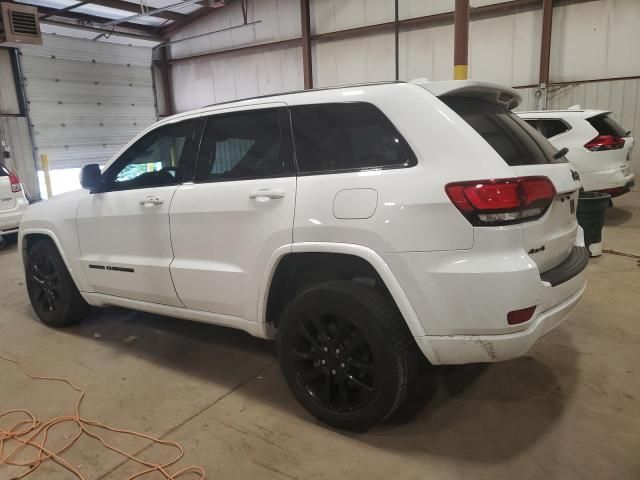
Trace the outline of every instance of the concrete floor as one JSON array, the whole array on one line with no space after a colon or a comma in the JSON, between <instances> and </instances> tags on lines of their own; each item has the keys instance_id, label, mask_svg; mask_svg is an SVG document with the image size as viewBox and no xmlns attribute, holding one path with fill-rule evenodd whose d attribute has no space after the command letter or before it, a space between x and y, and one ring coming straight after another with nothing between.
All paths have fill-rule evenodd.
<instances>
[{"instance_id":1,"label":"concrete floor","mask_svg":"<svg viewBox=\"0 0 640 480\"><path fill-rule=\"evenodd\" d=\"M228 329L114 309L103 311L73 329L56 331L39 324L29 305L17 252L15 247L0 249L0 352L17 358L36 373L66 376L88 391L83 411L85 416L181 442L187 450L183 464L193 463L205 466L209 479L431 479L640 479L640 262L635 258L606 253L588 266L589 288L578 309L563 326L539 341L527 357L505 363L431 369L422 375L408 405L386 423L366 434L354 435L333 431L318 424L292 399L276 364L273 344ZM29 381L13 366L0 361L0 409L29 408L42 417L71 413L75 396L66 387ZM640 256L640 192L623 196L608 213L604 248ZM89 479L122 479L139 470L90 440L83 440L66 456ZM148 459L166 459L167 452L127 438L117 440L118 445L140 452ZM54 480L72 477L58 466L49 463L30 478ZM0 466L0 480L12 478L18 471Z\"/></svg>"}]
</instances>

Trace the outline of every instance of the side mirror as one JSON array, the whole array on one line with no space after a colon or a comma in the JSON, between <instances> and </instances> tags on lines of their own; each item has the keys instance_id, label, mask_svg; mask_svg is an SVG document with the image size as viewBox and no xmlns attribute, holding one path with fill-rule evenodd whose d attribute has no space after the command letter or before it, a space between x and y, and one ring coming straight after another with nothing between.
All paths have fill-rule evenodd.
<instances>
[{"instance_id":1,"label":"side mirror","mask_svg":"<svg viewBox=\"0 0 640 480\"><path fill-rule=\"evenodd\" d=\"M102 175L98 164L90 164L82 166L80 177L80 182L82 187L91 191L92 192L100 190L103 185L102 179Z\"/></svg>"}]
</instances>

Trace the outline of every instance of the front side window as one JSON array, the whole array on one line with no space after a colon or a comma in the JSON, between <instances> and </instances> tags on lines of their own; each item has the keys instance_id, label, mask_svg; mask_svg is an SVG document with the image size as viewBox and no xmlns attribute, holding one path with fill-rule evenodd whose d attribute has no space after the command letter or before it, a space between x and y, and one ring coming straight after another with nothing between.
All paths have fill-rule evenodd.
<instances>
[{"instance_id":1,"label":"front side window","mask_svg":"<svg viewBox=\"0 0 640 480\"><path fill-rule=\"evenodd\" d=\"M121 190L179 184L193 179L193 171L199 136L198 120L193 119L161 127L145 135L130 147L104 174L107 189Z\"/></svg>"},{"instance_id":2,"label":"front side window","mask_svg":"<svg viewBox=\"0 0 640 480\"><path fill-rule=\"evenodd\" d=\"M223 181L277 177L294 175L293 159L287 109L266 109L241 112L212 116L208 118L199 155L196 179L200 181Z\"/></svg>"},{"instance_id":3,"label":"front side window","mask_svg":"<svg viewBox=\"0 0 640 480\"><path fill-rule=\"evenodd\" d=\"M410 166L416 163L415 156L405 141L384 114L374 105L363 102L352 102L295 106L291 110L297 162L300 173L324 173L337 171Z\"/></svg>"}]
</instances>

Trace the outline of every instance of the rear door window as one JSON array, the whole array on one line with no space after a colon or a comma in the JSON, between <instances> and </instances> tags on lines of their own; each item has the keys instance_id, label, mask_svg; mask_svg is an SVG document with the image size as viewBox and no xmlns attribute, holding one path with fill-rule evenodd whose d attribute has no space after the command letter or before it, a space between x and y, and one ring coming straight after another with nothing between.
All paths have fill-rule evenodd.
<instances>
[{"instance_id":1,"label":"rear door window","mask_svg":"<svg viewBox=\"0 0 640 480\"><path fill-rule=\"evenodd\" d=\"M599 135L611 135L619 137L627 137L630 133L621 126L613 119L607 114L602 114L597 116L589 118L586 120L598 131Z\"/></svg>"},{"instance_id":2,"label":"rear door window","mask_svg":"<svg viewBox=\"0 0 640 480\"><path fill-rule=\"evenodd\" d=\"M296 106L290 107L292 118L295 148L299 171L303 173L323 173L374 168L394 168L416 165L416 158L408 145L386 116L374 105L364 102L349 102Z\"/></svg>"},{"instance_id":3,"label":"rear door window","mask_svg":"<svg viewBox=\"0 0 640 480\"><path fill-rule=\"evenodd\" d=\"M208 118L198 159L196 180L202 182L240 180L291 176L295 174L288 111L283 108L254 110L212 116Z\"/></svg>"},{"instance_id":4,"label":"rear door window","mask_svg":"<svg viewBox=\"0 0 640 480\"><path fill-rule=\"evenodd\" d=\"M440 99L451 108L471 126L503 159L509 166L556 163L563 163L567 161L564 157L554 159L557 150L534 128L521 119L515 114L501 105L474 98L460 97L441 97Z\"/></svg>"}]
</instances>

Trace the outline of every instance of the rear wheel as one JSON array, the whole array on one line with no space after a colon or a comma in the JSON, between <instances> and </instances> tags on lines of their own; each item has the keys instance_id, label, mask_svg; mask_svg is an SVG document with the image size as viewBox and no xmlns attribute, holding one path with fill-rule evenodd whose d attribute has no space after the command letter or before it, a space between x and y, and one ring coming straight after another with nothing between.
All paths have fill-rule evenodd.
<instances>
[{"instance_id":1,"label":"rear wheel","mask_svg":"<svg viewBox=\"0 0 640 480\"><path fill-rule=\"evenodd\" d=\"M90 307L81 296L62 259L55 245L50 240L43 240L36 243L28 252L26 263L26 281L29 297L34 310L42 322L53 327L62 327L77 323L90 312Z\"/></svg>"},{"instance_id":2,"label":"rear wheel","mask_svg":"<svg viewBox=\"0 0 640 480\"><path fill-rule=\"evenodd\" d=\"M367 286L349 281L336 281L326 283L307 290L294 299L285 312L278 329L278 355L283 374L298 401L312 414L325 423L338 428L350 430L366 430L390 416L404 400L417 366L417 346L393 301L387 296Z\"/></svg>"}]
</instances>

